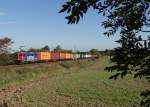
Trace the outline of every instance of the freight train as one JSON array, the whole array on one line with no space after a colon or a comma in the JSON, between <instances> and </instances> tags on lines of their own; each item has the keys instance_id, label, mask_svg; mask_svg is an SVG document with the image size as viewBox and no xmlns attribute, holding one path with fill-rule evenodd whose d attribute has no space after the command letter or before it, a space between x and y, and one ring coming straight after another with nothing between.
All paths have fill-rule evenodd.
<instances>
[{"instance_id":1,"label":"freight train","mask_svg":"<svg viewBox=\"0 0 150 107\"><path fill-rule=\"evenodd\" d=\"M87 59L91 59L96 58L96 55L92 55L92 54L86 52L78 53L62 52L22 52L18 53L16 60L17 63L22 63L37 62L55 61L68 60L72 60Z\"/></svg>"}]
</instances>

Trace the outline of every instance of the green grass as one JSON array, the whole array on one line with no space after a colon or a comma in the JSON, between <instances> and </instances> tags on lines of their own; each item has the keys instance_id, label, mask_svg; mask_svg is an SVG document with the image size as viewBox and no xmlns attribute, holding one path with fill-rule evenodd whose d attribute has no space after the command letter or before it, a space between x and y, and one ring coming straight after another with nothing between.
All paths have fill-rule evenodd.
<instances>
[{"instance_id":1,"label":"green grass","mask_svg":"<svg viewBox=\"0 0 150 107\"><path fill-rule=\"evenodd\" d=\"M138 79L134 79L132 75L130 75L124 78L125 79L118 78L118 80L113 80L107 79L113 74L104 70L105 66L110 64L109 59L108 57L103 57L99 59L94 61L85 61L72 63L68 62L64 62L65 66L61 64L60 65L64 68L61 73L56 76L55 76L44 81L40 81L37 85L33 86L31 90L27 90L24 95L24 98L26 102L36 103L34 102L37 101L37 100L45 104L49 104L54 103L53 100L62 104L66 103L64 99L69 98L70 101L69 104L72 103L70 99L73 99L73 103L80 99L88 103L97 102L115 103L128 104L130 104L126 106L132 106L135 104L139 104L139 103L141 99L139 95L142 90L149 89L150 87L147 81L145 80ZM70 67L67 63L69 63ZM111 104L114 106L116 105Z\"/></svg>"},{"instance_id":2,"label":"green grass","mask_svg":"<svg viewBox=\"0 0 150 107\"><path fill-rule=\"evenodd\" d=\"M70 74L69 76L64 77L62 81L59 83L61 84L58 89L58 93L61 95L71 96L76 97L80 97L87 100L92 100L111 101L119 101L133 102L139 102L140 100L139 93L140 95L141 90L148 89L149 87L146 81L145 80L137 79L133 79L132 75L130 75L124 78L125 79L118 78L118 80L113 80L107 79L113 74L102 70L103 67L102 66L106 64L108 65L108 63L105 58L101 60L101 65L98 66L99 63L96 64L95 68L92 68L92 65L91 67L85 68L83 72L82 71L78 73L74 74Z\"/></svg>"},{"instance_id":3,"label":"green grass","mask_svg":"<svg viewBox=\"0 0 150 107\"><path fill-rule=\"evenodd\" d=\"M12 84L19 84L32 80L32 85L29 89L25 89L22 97L24 102L30 105L33 105L37 107L50 107L48 106L57 107L68 107L72 106L73 107L84 106L86 107L90 105L97 106L95 105L101 103L101 106L112 106L110 107L123 106L130 107L135 106L140 103L141 98L139 95L141 91L150 88L149 83L143 79L133 78L133 75L129 75L123 79L119 78L116 80L112 80L108 79L113 73L105 71L104 70L105 67L111 64L108 57L101 57L101 58L93 61L91 60L74 61L62 62L53 63L49 65L44 65L33 67L25 67L18 69L20 70L15 69L11 69L0 76L0 87Z\"/></svg>"},{"instance_id":4,"label":"green grass","mask_svg":"<svg viewBox=\"0 0 150 107\"><path fill-rule=\"evenodd\" d=\"M124 101L135 102L139 102L140 98L139 97L140 90L144 89L143 87L143 83L139 80L138 79L136 80L128 79L130 80L124 79L125 80L120 79L115 81L113 80L108 80L108 78L111 74L110 73L102 72L95 72L97 71L90 72L86 71L89 73L84 74L80 73L80 74L73 75L69 75L69 77L64 78L62 82L61 80L61 86L59 86L59 91L58 91L60 95L65 95L69 96L80 97L84 99L96 100L109 101ZM138 83L139 86L133 85L134 84Z\"/></svg>"},{"instance_id":5,"label":"green grass","mask_svg":"<svg viewBox=\"0 0 150 107\"><path fill-rule=\"evenodd\" d=\"M0 88L4 88L10 85L15 85L23 83L23 82L33 80L40 76L42 74L47 72L48 71L48 67L45 66L41 67L30 67L27 66L23 67L15 67L17 68L6 67L0 70Z\"/></svg>"}]
</instances>

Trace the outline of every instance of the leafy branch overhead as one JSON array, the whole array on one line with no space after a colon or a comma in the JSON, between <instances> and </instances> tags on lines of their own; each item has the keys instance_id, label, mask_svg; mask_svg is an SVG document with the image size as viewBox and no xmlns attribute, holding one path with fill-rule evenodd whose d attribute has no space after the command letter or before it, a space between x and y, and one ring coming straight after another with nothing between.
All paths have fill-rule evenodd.
<instances>
[{"instance_id":1,"label":"leafy branch overhead","mask_svg":"<svg viewBox=\"0 0 150 107\"><path fill-rule=\"evenodd\" d=\"M133 29L136 33L137 31L146 32L150 32L148 31L143 30L143 28L148 27L150 26L150 19L149 0L109 0L70 0L63 5L61 11L60 9L60 13L65 12L67 12L67 16L65 17L68 21L68 24L73 24L78 23L81 18L87 13L88 9L92 8L98 12L98 14L103 14L101 15L108 17L106 18L108 19L101 24L105 27L103 28L109 28L109 31L103 33L109 36L113 34L121 27L121 32L128 31L133 31Z\"/></svg>"}]
</instances>

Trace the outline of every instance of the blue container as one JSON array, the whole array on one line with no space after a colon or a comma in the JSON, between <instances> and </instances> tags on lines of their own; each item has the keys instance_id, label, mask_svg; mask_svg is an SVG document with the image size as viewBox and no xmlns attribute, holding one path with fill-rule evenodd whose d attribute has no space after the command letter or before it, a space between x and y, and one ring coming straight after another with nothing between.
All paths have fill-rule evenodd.
<instances>
[{"instance_id":1,"label":"blue container","mask_svg":"<svg viewBox=\"0 0 150 107\"><path fill-rule=\"evenodd\" d=\"M37 61L38 57L37 59L37 52L26 52L26 61Z\"/></svg>"}]
</instances>

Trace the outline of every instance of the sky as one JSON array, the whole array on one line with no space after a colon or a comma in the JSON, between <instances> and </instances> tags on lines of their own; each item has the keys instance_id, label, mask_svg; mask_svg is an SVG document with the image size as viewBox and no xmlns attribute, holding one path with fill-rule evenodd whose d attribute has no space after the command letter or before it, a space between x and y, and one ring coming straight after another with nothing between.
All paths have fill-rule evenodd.
<instances>
[{"instance_id":1,"label":"sky","mask_svg":"<svg viewBox=\"0 0 150 107\"><path fill-rule=\"evenodd\" d=\"M20 45L21 47L22 45L24 49L27 49L31 47L36 48L40 48L46 45L47 45L52 49L58 45L66 49L78 50L83 51L87 51L93 48L101 50L110 49L111 49L118 46L114 41L118 39L117 35L108 38L102 34L106 30L101 27L101 22L106 19L105 18L99 15L94 11L93 10L89 10L85 17L77 24L67 24L67 20L64 17L67 15L64 13L58 13L61 8L62 4L68 0L0 0L0 38L4 37L8 37L12 39L14 43L11 46L13 50L19 50Z\"/></svg>"}]
</instances>

